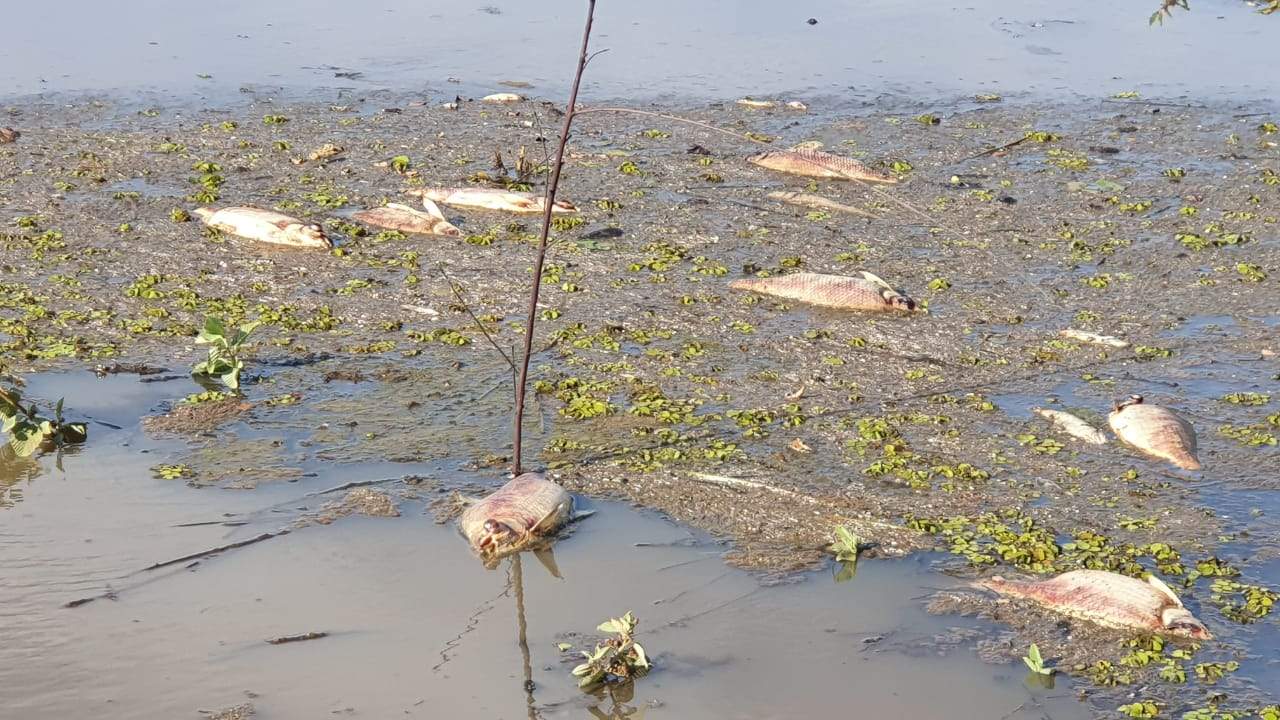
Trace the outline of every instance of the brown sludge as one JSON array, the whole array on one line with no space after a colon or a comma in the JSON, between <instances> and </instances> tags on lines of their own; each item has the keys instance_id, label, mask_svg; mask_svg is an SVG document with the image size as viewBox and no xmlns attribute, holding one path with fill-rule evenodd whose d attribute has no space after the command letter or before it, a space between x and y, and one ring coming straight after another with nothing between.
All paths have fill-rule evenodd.
<instances>
[{"instance_id":1,"label":"brown sludge","mask_svg":"<svg viewBox=\"0 0 1280 720\"><path fill-rule=\"evenodd\" d=\"M825 307L874 311L915 310L914 300L900 293L874 274L863 271L857 276L843 276L804 272L776 277L738 279L729 284L731 288L750 291Z\"/></svg>"},{"instance_id":2,"label":"brown sludge","mask_svg":"<svg viewBox=\"0 0 1280 720\"><path fill-rule=\"evenodd\" d=\"M489 566L499 558L524 550L536 541L553 533L571 519L573 512L573 498L564 488L536 473L524 473L510 481L492 494L476 502L465 510L459 520L459 526L473 548Z\"/></svg>"},{"instance_id":3,"label":"brown sludge","mask_svg":"<svg viewBox=\"0 0 1280 720\"><path fill-rule=\"evenodd\" d=\"M1169 409L1161 406L1146 404L1142 396L1134 395L1117 405L1108 417L1111 428L1122 441L1150 456L1166 460L1183 469L1190 470L1199 470L1202 466L1197 456L1197 441L1194 428L1185 420Z\"/></svg>"},{"instance_id":4,"label":"brown sludge","mask_svg":"<svg viewBox=\"0 0 1280 720\"><path fill-rule=\"evenodd\" d=\"M977 582L978 586L1008 597L1027 599L1059 613L1092 622L1105 627L1143 631L1200 639L1210 639L1212 635L1205 625L1185 609L1177 596L1158 578L1151 576L1145 581L1115 573L1097 570L1075 570L1047 580L1023 582L1008 580L998 576Z\"/></svg>"},{"instance_id":5,"label":"brown sludge","mask_svg":"<svg viewBox=\"0 0 1280 720\"><path fill-rule=\"evenodd\" d=\"M456 237L461 236L461 231L445 219L436 205L429 200L423 199L428 211L423 212L405 205L392 203L382 207L358 211L351 217L362 223L407 233Z\"/></svg>"},{"instance_id":6,"label":"brown sludge","mask_svg":"<svg viewBox=\"0 0 1280 720\"><path fill-rule=\"evenodd\" d=\"M782 172L810 177L830 179L840 179L893 184L899 181L891 175L871 168L856 160L817 150L795 150L769 151L748 157L748 162L770 169Z\"/></svg>"}]
</instances>

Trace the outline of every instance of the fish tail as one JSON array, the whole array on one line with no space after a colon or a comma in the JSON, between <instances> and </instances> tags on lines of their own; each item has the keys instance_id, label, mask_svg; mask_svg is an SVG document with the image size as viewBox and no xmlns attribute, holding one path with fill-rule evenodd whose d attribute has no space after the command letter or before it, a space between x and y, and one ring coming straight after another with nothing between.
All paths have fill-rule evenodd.
<instances>
[{"instance_id":1,"label":"fish tail","mask_svg":"<svg viewBox=\"0 0 1280 720\"><path fill-rule=\"evenodd\" d=\"M214 209L206 207L199 207L192 212L203 222L207 223L216 212Z\"/></svg>"},{"instance_id":2,"label":"fish tail","mask_svg":"<svg viewBox=\"0 0 1280 720\"><path fill-rule=\"evenodd\" d=\"M761 280L752 278L745 278L732 281L729 285L730 289L745 290L756 290Z\"/></svg>"},{"instance_id":3,"label":"fish tail","mask_svg":"<svg viewBox=\"0 0 1280 720\"><path fill-rule=\"evenodd\" d=\"M1179 454L1172 459L1175 465L1182 469L1189 470L1202 470L1202 465L1198 459L1193 455L1184 452Z\"/></svg>"}]
</instances>

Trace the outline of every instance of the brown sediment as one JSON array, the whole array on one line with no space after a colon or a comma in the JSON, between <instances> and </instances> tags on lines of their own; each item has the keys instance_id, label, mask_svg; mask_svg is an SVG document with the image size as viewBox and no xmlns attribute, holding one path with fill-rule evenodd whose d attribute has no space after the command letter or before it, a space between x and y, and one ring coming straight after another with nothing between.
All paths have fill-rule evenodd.
<instances>
[{"instance_id":1,"label":"brown sediment","mask_svg":"<svg viewBox=\"0 0 1280 720\"><path fill-rule=\"evenodd\" d=\"M188 404L180 404L165 415L144 417L142 422L147 432L180 435L192 435L210 431L225 423L238 418L251 409L254 404L239 398L229 397L224 399Z\"/></svg>"}]
</instances>

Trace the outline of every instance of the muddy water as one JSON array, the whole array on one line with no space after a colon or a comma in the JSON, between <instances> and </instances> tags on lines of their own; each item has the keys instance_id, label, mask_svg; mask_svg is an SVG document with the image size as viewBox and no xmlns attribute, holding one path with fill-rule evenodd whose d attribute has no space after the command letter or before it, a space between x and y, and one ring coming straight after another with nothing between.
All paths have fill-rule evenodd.
<instances>
[{"instance_id":1,"label":"muddy water","mask_svg":"<svg viewBox=\"0 0 1280 720\"><path fill-rule=\"evenodd\" d=\"M591 97L723 98L749 93L804 92L856 103L882 103L891 97L925 97L982 92L1039 97L1136 91L1151 95L1238 100L1275 98L1280 87L1274 74L1257 70L1268 66L1276 26L1235 0L1200 0L1158 29L1148 27L1147 17L1158 1L1120 5L1082 0L1042 0L1012 4L990 0L922 6L885 0L782 4L766 0L718 0L695 3L661 0L641 3L601 2L594 41L611 52L593 61L586 90ZM242 86L275 94L317 91L355 96L380 90L415 91L448 98L456 92L491 92L502 79L531 83L534 95L561 98L585 3L568 0L546 3L381 0L356 6L341 0L318 0L305 6L239 0L175 10L169 2L144 0L119 6L80 0L51 5L23 0L5 7L5 26L18 29L0 49L0 97L48 92L152 91L179 96L235 97ZM1203 51L1227 46L1231 53Z\"/></svg>"},{"instance_id":2,"label":"muddy water","mask_svg":"<svg viewBox=\"0 0 1280 720\"><path fill-rule=\"evenodd\" d=\"M565 717L598 717L613 711L611 702L579 693L568 674L573 654L559 651L559 642L581 647L603 614L632 609L642 618L641 636L660 667L622 707L640 708L636 717L773 718L835 714L855 707L876 714L981 718L1085 717L1087 713L1061 684L1054 692L1027 688L1021 667L976 662L971 645L1000 631L977 621L930 617L912 600L952 582L930 572L927 558L863 564L854 580L838 584L824 571L778 584L723 565L723 546L657 515L606 502L555 549L559 580L526 554L515 577L511 563L486 572L451 526L434 523L422 500L401 502L399 518L347 517L172 570L136 573L154 562L278 529L322 500L306 493L354 479L390 475L383 466L314 467L315 476L250 492L201 490L150 477L154 457L173 450L140 434L136 419L186 382L142 384L130 377L98 381L87 374L33 377L32 388L79 389L85 415L94 418L95 443L83 453L40 459L38 474L17 484L22 500L0 511L0 686L5 687L5 718L174 718L252 701L262 717ZM421 464L408 467L450 484L483 478ZM331 633L323 639L273 647L264 639L314 631ZM68 610L63 603L107 590L116 595ZM223 518L247 525L174 527Z\"/></svg>"}]
</instances>

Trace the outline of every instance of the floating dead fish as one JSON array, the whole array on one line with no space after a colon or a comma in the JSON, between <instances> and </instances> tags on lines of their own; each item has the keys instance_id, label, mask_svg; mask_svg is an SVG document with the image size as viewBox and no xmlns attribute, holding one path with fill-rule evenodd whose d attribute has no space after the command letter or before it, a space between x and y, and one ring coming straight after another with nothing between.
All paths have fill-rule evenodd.
<instances>
[{"instance_id":1,"label":"floating dead fish","mask_svg":"<svg viewBox=\"0 0 1280 720\"><path fill-rule=\"evenodd\" d=\"M786 103L787 108L798 111L807 111L808 107L805 103L798 101L790 101Z\"/></svg>"},{"instance_id":2,"label":"floating dead fish","mask_svg":"<svg viewBox=\"0 0 1280 720\"><path fill-rule=\"evenodd\" d=\"M856 160L817 150L794 150L769 151L748 157L748 162L770 169L782 172L810 177L832 179L842 179L894 184L899 181L891 175L869 167Z\"/></svg>"},{"instance_id":3,"label":"floating dead fish","mask_svg":"<svg viewBox=\"0 0 1280 720\"><path fill-rule=\"evenodd\" d=\"M591 513L575 513L574 499L564 488L536 473L524 473L508 482L489 496L473 502L463 513L459 521L461 531L487 567L492 567L502 558L529 548L552 535L567 523Z\"/></svg>"},{"instance_id":4,"label":"floating dead fish","mask_svg":"<svg viewBox=\"0 0 1280 720\"><path fill-rule=\"evenodd\" d=\"M1001 595L1030 600L1059 613L1093 622L1106 627L1159 633L1198 639L1210 639L1212 635L1205 625L1193 615L1167 585L1154 576L1149 576L1146 581L1110 572L1095 570L1075 570L1048 580L1025 582L1007 580L998 576L975 583Z\"/></svg>"},{"instance_id":5,"label":"floating dead fish","mask_svg":"<svg viewBox=\"0 0 1280 720\"><path fill-rule=\"evenodd\" d=\"M839 212L870 218L875 216L866 210L842 203L817 195L806 193L790 191L775 191L769 193L769 197L789 204Z\"/></svg>"},{"instance_id":6,"label":"floating dead fish","mask_svg":"<svg viewBox=\"0 0 1280 720\"><path fill-rule=\"evenodd\" d=\"M915 304L912 299L903 295L876 275L862 270L857 276L844 276L804 272L775 277L738 279L729 284L732 289L746 290L826 307L879 311L900 310L915 310Z\"/></svg>"},{"instance_id":7,"label":"floating dead fish","mask_svg":"<svg viewBox=\"0 0 1280 720\"><path fill-rule=\"evenodd\" d=\"M524 97L515 93L504 92L487 95L482 98L482 102L494 104L508 104L523 101Z\"/></svg>"},{"instance_id":8,"label":"floating dead fish","mask_svg":"<svg viewBox=\"0 0 1280 720\"><path fill-rule=\"evenodd\" d=\"M1071 328L1067 328L1059 331L1059 335L1063 337L1083 342L1108 346L1118 348L1126 348L1130 346L1129 342L1117 337L1103 335Z\"/></svg>"},{"instance_id":9,"label":"floating dead fish","mask_svg":"<svg viewBox=\"0 0 1280 720\"><path fill-rule=\"evenodd\" d=\"M748 97L737 100L735 104L754 109L770 109L775 108L779 105L776 101L768 100L756 100Z\"/></svg>"},{"instance_id":10,"label":"floating dead fish","mask_svg":"<svg viewBox=\"0 0 1280 720\"><path fill-rule=\"evenodd\" d=\"M427 213L401 204L390 203L383 207L364 210L354 213L352 217L358 221L375 226L408 233L449 236L456 237L461 235L461 231L447 220L436 204L430 200L424 198L423 203Z\"/></svg>"},{"instance_id":11,"label":"floating dead fish","mask_svg":"<svg viewBox=\"0 0 1280 720\"><path fill-rule=\"evenodd\" d=\"M1120 439L1131 446L1151 456L1169 461L1181 469L1198 470L1202 467L1197 457L1197 441L1195 431L1191 424L1169 409L1161 406L1146 404L1141 395L1132 395L1127 399L1117 404L1108 417L1111 428Z\"/></svg>"},{"instance_id":12,"label":"floating dead fish","mask_svg":"<svg viewBox=\"0 0 1280 720\"><path fill-rule=\"evenodd\" d=\"M249 207L229 207L218 210L202 207L195 210L195 214L208 226L227 233L251 240L295 247L314 248L330 248L333 244L326 236L321 226L314 223L306 223L301 220L272 211Z\"/></svg>"},{"instance_id":13,"label":"floating dead fish","mask_svg":"<svg viewBox=\"0 0 1280 720\"><path fill-rule=\"evenodd\" d=\"M1108 441L1106 434L1075 415L1062 411L1036 407L1033 412L1049 421L1060 429L1073 437L1092 444L1104 444Z\"/></svg>"},{"instance_id":14,"label":"floating dead fish","mask_svg":"<svg viewBox=\"0 0 1280 720\"><path fill-rule=\"evenodd\" d=\"M20 132L12 128L6 127L0 127L0 144L13 143L20 137Z\"/></svg>"},{"instance_id":15,"label":"floating dead fish","mask_svg":"<svg viewBox=\"0 0 1280 720\"><path fill-rule=\"evenodd\" d=\"M430 188L407 190L408 194L419 196L426 201L432 201L448 205L522 213L544 213L544 196L526 192L517 192L494 188ZM552 207L552 213L574 213L579 210L569 201L557 200Z\"/></svg>"}]
</instances>

